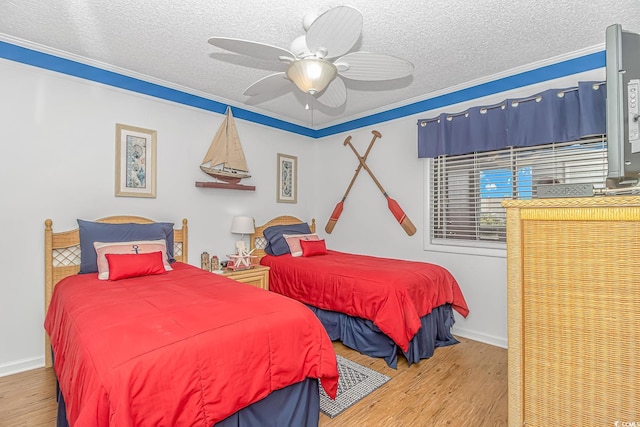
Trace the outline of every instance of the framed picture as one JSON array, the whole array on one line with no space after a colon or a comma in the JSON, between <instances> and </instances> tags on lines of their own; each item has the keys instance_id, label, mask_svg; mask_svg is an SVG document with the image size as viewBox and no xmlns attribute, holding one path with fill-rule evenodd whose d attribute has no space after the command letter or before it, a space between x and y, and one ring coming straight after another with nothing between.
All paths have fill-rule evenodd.
<instances>
[{"instance_id":1,"label":"framed picture","mask_svg":"<svg viewBox=\"0 0 640 427\"><path fill-rule=\"evenodd\" d=\"M115 196L156 198L156 131L116 123L116 145Z\"/></svg>"},{"instance_id":2,"label":"framed picture","mask_svg":"<svg viewBox=\"0 0 640 427\"><path fill-rule=\"evenodd\" d=\"M297 203L297 157L278 153L277 156L278 165L277 170L277 202L282 203Z\"/></svg>"}]
</instances>

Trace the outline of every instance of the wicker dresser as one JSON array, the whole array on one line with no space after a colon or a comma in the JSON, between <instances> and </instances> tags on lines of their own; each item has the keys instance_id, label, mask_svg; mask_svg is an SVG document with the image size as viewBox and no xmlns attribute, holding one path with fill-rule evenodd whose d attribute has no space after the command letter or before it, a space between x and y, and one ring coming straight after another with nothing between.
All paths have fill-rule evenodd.
<instances>
[{"instance_id":1,"label":"wicker dresser","mask_svg":"<svg viewBox=\"0 0 640 427\"><path fill-rule=\"evenodd\" d=\"M640 196L617 196L612 197L507 201L503 203L507 210L508 322L509 426L595 426L640 425Z\"/></svg>"}]
</instances>

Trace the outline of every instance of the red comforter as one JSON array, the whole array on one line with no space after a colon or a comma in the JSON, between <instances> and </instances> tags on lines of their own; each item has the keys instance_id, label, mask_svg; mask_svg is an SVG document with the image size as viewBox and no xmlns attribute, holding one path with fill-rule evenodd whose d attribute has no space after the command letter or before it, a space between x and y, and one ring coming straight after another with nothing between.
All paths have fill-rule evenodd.
<instances>
[{"instance_id":1,"label":"red comforter","mask_svg":"<svg viewBox=\"0 0 640 427\"><path fill-rule=\"evenodd\" d=\"M335 311L370 320L404 351L408 351L409 342L421 327L420 318L430 313L433 308L449 303L465 318L469 310L458 284L454 278L445 268L433 264L344 253L329 250L327 255L307 257L293 257L289 254L278 256L266 255L261 261L262 265L270 266L270 290L277 292L318 308Z\"/></svg>"},{"instance_id":2,"label":"red comforter","mask_svg":"<svg viewBox=\"0 0 640 427\"><path fill-rule=\"evenodd\" d=\"M45 323L55 355L55 368L65 400L70 426L117 426L160 425L175 426L194 425L209 426L277 390L310 377L320 378L327 393L332 397L336 395L338 375L334 350L325 330L312 312L296 301L212 274L186 264L173 263L174 270L165 274L109 282L97 280L97 274L76 275L65 279L56 285Z\"/></svg>"}]
</instances>

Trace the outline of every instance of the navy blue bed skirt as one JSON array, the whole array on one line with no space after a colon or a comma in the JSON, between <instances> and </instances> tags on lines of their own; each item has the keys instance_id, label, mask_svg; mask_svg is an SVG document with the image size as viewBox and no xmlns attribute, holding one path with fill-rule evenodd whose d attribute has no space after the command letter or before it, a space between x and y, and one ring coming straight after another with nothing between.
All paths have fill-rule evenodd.
<instances>
[{"instance_id":1,"label":"navy blue bed skirt","mask_svg":"<svg viewBox=\"0 0 640 427\"><path fill-rule=\"evenodd\" d=\"M273 392L263 399L231 415L225 419L215 424L216 427L270 427L287 426L318 427L320 410L319 383L317 379L308 378L303 381ZM58 404L57 427L68 427L64 399L58 388Z\"/></svg>"},{"instance_id":2,"label":"navy blue bed skirt","mask_svg":"<svg viewBox=\"0 0 640 427\"><path fill-rule=\"evenodd\" d=\"M409 343L409 351L405 353L371 321L337 312L320 309L312 306L308 306L317 316L326 329L331 340L339 340L345 345L369 356L383 358L390 367L397 368L397 361L398 353L404 354L409 365L423 359L429 358L433 355L435 348L452 345L458 343L451 333L451 329L455 321L451 304L446 304L435 308L427 315L421 318L422 326Z\"/></svg>"}]
</instances>

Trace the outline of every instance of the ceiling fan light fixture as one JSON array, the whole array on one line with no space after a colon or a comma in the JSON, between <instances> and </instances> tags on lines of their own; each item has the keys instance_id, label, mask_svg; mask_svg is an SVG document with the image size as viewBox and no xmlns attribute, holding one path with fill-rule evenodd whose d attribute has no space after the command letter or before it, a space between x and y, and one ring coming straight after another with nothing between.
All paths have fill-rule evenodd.
<instances>
[{"instance_id":1,"label":"ceiling fan light fixture","mask_svg":"<svg viewBox=\"0 0 640 427\"><path fill-rule=\"evenodd\" d=\"M324 90L328 85L337 75L337 67L332 63L325 60L312 57L309 57L291 62L288 66L286 73L287 78L296 84L301 91L314 95Z\"/></svg>"},{"instance_id":2,"label":"ceiling fan light fixture","mask_svg":"<svg viewBox=\"0 0 640 427\"><path fill-rule=\"evenodd\" d=\"M294 91L292 83L306 95L313 114L313 102L331 108L338 108L345 104L347 95L346 81L358 81L373 82L406 78L414 72L414 66L408 61L388 55L358 51L354 51L362 35L363 21L363 14L351 6L336 6L322 13L306 15L303 19L304 34L294 39L289 50L259 42L223 37L211 37L207 41L214 46L238 54L266 60L278 60L286 65L286 70L261 78L246 89L244 94L248 96L275 94L287 91Z\"/></svg>"}]
</instances>

